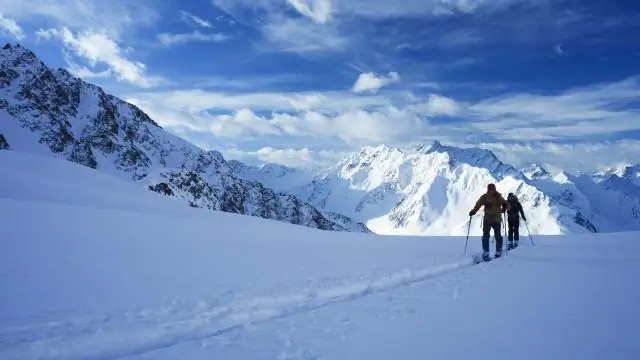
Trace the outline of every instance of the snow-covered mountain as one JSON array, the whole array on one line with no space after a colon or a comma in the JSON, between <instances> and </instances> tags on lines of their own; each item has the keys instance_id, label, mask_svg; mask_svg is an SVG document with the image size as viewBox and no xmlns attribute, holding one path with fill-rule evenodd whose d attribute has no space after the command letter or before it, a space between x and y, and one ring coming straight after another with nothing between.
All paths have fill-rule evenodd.
<instances>
[{"instance_id":1,"label":"snow-covered mountain","mask_svg":"<svg viewBox=\"0 0 640 360\"><path fill-rule=\"evenodd\" d=\"M510 192L515 193L523 204L528 221L527 226L532 234L552 234L640 230L640 189L629 179L612 174L604 181L597 181L591 176L577 176L562 172L553 176L541 166L533 164L521 171L499 160L495 154L485 149L452 147L435 142L431 145L421 145L407 150L384 145L364 148L323 173L304 183L305 174L299 174L291 169L265 172L258 168L241 170L238 175L245 178L258 179L279 190L291 193L321 209L342 213L366 224L372 231L383 234L461 235L467 232L468 212L481 194L485 192L487 184L493 182L504 196ZM472 222L470 232L475 235L481 234L480 216L475 216ZM269 179L268 175L275 172L279 176Z\"/></svg>"},{"instance_id":2,"label":"snow-covered mountain","mask_svg":"<svg viewBox=\"0 0 640 360\"><path fill-rule=\"evenodd\" d=\"M640 164L627 164L621 166L608 168L604 169L599 169L593 172L591 175L596 181L603 181L608 179L612 176L616 176L627 180L640 188Z\"/></svg>"},{"instance_id":3,"label":"snow-covered mountain","mask_svg":"<svg viewBox=\"0 0 640 360\"><path fill-rule=\"evenodd\" d=\"M537 164L534 163L522 169L522 173L528 178L534 180L540 179L543 178L549 178L551 175L548 171L541 166Z\"/></svg>"},{"instance_id":4,"label":"snow-covered mountain","mask_svg":"<svg viewBox=\"0 0 640 360\"><path fill-rule=\"evenodd\" d=\"M123 179L137 182L154 191L186 201L191 206L268 218L326 230L368 232L367 227L347 217L332 213L325 213L289 194L277 193L259 182L240 179L235 174L242 163L226 161L219 152L204 150L164 130L137 107L106 93L99 87L85 82L62 69L55 70L48 67L29 50L19 45L6 44L0 50L0 147L43 154L52 154Z\"/></svg>"}]
</instances>

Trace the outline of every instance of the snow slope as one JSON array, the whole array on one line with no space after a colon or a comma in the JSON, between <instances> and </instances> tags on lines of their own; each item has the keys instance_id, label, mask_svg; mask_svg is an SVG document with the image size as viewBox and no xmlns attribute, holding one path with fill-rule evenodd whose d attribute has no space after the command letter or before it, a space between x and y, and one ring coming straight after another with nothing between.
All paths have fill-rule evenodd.
<instances>
[{"instance_id":1,"label":"snow slope","mask_svg":"<svg viewBox=\"0 0 640 360\"><path fill-rule=\"evenodd\" d=\"M0 359L8 359L381 359L585 359L638 359L640 352L635 333L640 317L637 307L640 291L635 285L640 268L640 233L535 237L535 247L524 237L522 245L502 259L473 266L469 256L481 248L478 237L469 238L467 255L463 255L464 237L388 237L361 233L327 232L260 218L186 207L169 197L138 191L133 183L70 162L11 151L0 151L0 292ZM41 162L37 168L24 165L31 161Z\"/></svg>"},{"instance_id":2,"label":"snow slope","mask_svg":"<svg viewBox=\"0 0 640 360\"><path fill-rule=\"evenodd\" d=\"M286 191L323 210L342 213L365 224L376 233L399 235L461 235L467 232L468 212L485 191L488 183L495 183L498 189L505 197L510 192L515 193L523 204L531 234L554 234L640 230L640 188L634 185L631 178L620 178L615 175L608 176L609 181L595 181L591 176L576 176L562 172L554 177L543 168L534 164L521 171L500 161L491 151L478 148L459 148L435 142L431 146L421 145L410 149L387 146L366 147L346 158L335 166L312 178L305 172L274 166L250 169L246 167L236 171L239 177L258 180L280 191ZM471 233L478 236L481 232L481 216L472 220Z\"/></svg>"},{"instance_id":3,"label":"snow slope","mask_svg":"<svg viewBox=\"0 0 640 360\"><path fill-rule=\"evenodd\" d=\"M267 218L326 230L368 232L367 227L344 216L326 214L289 194L279 194L257 182L240 179L233 175L232 167L219 152L204 150L164 130L137 107L106 93L99 87L85 82L65 70L49 68L32 52L22 46L7 44L0 49L0 149L7 143L10 149L59 157L129 181L141 181L145 189L152 189L161 194L171 196L192 206Z\"/></svg>"}]
</instances>

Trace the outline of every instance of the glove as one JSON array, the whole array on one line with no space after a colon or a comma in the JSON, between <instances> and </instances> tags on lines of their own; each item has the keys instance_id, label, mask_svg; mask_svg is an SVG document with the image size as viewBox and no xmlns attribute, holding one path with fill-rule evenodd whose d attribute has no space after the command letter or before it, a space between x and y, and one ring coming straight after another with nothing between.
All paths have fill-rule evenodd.
<instances>
[{"instance_id":1,"label":"glove","mask_svg":"<svg viewBox=\"0 0 640 360\"><path fill-rule=\"evenodd\" d=\"M469 215L470 217L475 215L477 213L473 210L472 209L469 213Z\"/></svg>"},{"instance_id":2,"label":"glove","mask_svg":"<svg viewBox=\"0 0 640 360\"><path fill-rule=\"evenodd\" d=\"M526 223L527 220L525 216L523 216L523 219Z\"/></svg>"}]
</instances>

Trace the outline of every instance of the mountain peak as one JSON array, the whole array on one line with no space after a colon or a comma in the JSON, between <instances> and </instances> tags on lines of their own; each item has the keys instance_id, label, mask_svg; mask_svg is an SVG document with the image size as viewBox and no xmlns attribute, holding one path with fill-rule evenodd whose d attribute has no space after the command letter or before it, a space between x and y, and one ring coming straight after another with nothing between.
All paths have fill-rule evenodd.
<instances>
[{"instance_id":1,"label":"mountain peak","mask_svg":"<svg viewBox=\"0 0 640 360\"><path fill-rule=\"evenodd\" d=\"M30 50L26 48L19 44L7 43L0 48L0 55L7 60L12 60L14 61L19 60L27 63L40 62L37 56Z\"/></svg>"},{"instance_id":2,"label":"mountain peak","mask_svg":"<svg viewBox=\"0 0 640 360\"><path fill-rule=\"evenodd\" d=\"M445 147L440 141L436 140L434 140L430 145L425 143L421 143L414 146L413 145L413 150L417 152L429 153L430 152L436 151L440 149L444 149Z\"/></svg>"},{"instance_id":3,"label":"mountain peak","mask_svg":"<svg viewBox=\"0 0 640 360\"><path fill-rule=\"evenodd\" d=\"M523 174L530 179L535 180L535 179L546 178L550 177L551 175L545 168L540 165L535 163L531 163L523 169Z\"/></svg>"},{"instance_id":4,"label":"mountain peak","mask_svg":"<svg viewBox=\"0 0 640 360\"><path fill-rule=\"evenodd\" d=\"M422 154L427 155L435 153L446 153L453 162L461 163L465 163L472 166L484 167L491 171L500 175L513 174L517 172L512 166L505 164L490 150L474 147L465 148L443 144L436 140L429 146L425 144L420 144L414 147L414 150Z\"/></svg>"},{"instance_id":5,"label":"mountain peak","mask_svg":"<svg viewBox=\"0 0 640 360\"><path fill-rule=\"evenodd\" d=\"M615 174L623 178L632 177L636 177L640 176L640 164L625 164L620 166L614 167L608 170L607 172Z\"/></svg>"},{"instance_id":6,"label":"mountain peak","mask_svg":"<svg viewBox=\"0 0 640 360\"><path fill-rule=\"evenodd\" d=\"M625 179L629 181L636 186L640 187L640 164L623 164L616 166L610 167L593 171L590 175L593 178L597 181L601 181L606 180L611 177L619 177Z\"/></svg>"}]
</instances>

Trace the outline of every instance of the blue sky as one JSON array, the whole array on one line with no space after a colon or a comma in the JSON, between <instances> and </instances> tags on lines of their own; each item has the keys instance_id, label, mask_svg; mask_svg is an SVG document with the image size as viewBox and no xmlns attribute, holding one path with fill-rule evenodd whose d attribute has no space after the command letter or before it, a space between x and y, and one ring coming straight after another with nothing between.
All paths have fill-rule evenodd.
<instances>
[{"instance_id":1,"label":"blue sky","mask_svg":"<svg viewBox=\"0 0 640 360\"><path fill-rule=\"evenodd\" d=\"M518 166L533 161L553 167L584 169L640 160L640 35L640 5L637 1L489 0L141 0L137 1L55 0L0 1L0 35L3 41L21 42L51 66L64 68L139 106L164 127L204 147L222 151L225 156L251 162L278 162L293 166L327 164L362 146L384 143L401 146L436 140L449 144L482 146L493 150L504 160Z\"/></svg>"}]
</instances>

